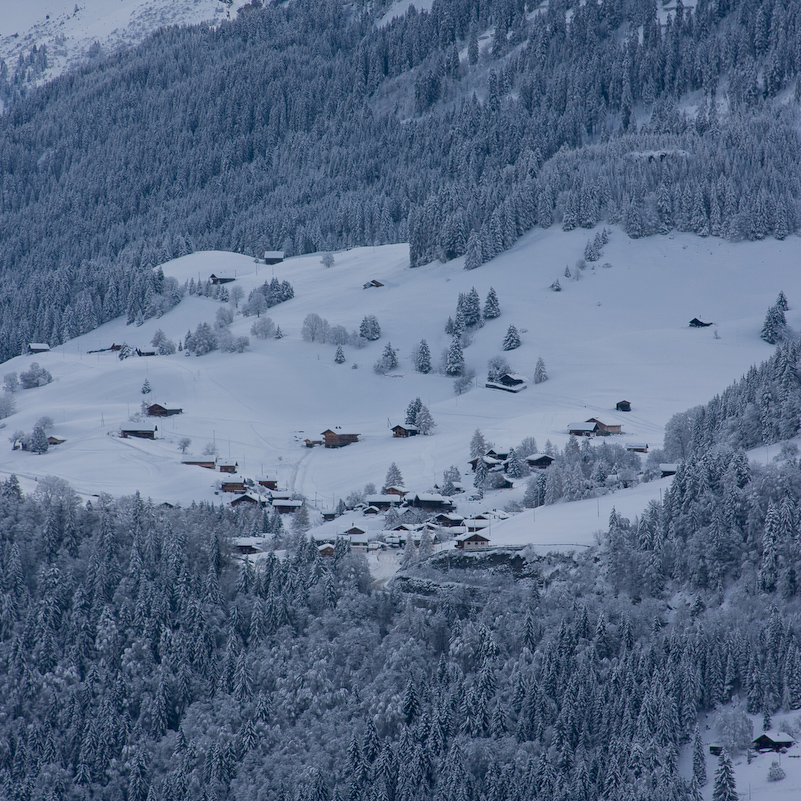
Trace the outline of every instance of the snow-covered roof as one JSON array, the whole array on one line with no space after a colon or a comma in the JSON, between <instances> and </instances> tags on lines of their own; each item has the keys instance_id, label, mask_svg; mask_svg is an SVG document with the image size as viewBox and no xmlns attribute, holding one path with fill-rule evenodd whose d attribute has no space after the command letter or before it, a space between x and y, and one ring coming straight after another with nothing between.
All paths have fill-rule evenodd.
<instances>
[{"instance_id":1,"label":"snow-covered roof","mask_svg":"<svg viewBox=\"0 0 801 801\"><path fill-rule=\"evenodd\" d=\"M537 461L543 459L548 459L552 460L555 458L548 454L540 452L531 454L524 458L528 461Z\"/></svg>"},{"instance_id":2,"label":"snow-covered roof","mask_svg":"<svg viewBox=\"0 0 801 801\"><path fill-rule=\"evenodd\" d=\"M468 539L475 538L480 538L489 541L489 538L484 535L479 533L476 531L471 531L458 535L453 538L457 541L464 541Z\"/></svg>"},{"instance_id":3,"label":"snow-covered roof","mask_svg":"<svg viewBox=\"0 0 801 801\"><path fill-rule=\"evenodd\" d=\"M567 425L568 430L593 431L598 427L598 423L594 422L593 423L587 422L574 422Z\"/></svg>"},{"instance_id":4,"label":"snow-covered roof","mask_svg":"<svg viewBox=\"0 0 801 801\"><path fill-rule=\"evenodd\" d=\"M401 497L395 494L377 494L373 495L365 496L365 501L370 505L382 503L399 503L402 501Z\"/></svg>"}]
</instances>

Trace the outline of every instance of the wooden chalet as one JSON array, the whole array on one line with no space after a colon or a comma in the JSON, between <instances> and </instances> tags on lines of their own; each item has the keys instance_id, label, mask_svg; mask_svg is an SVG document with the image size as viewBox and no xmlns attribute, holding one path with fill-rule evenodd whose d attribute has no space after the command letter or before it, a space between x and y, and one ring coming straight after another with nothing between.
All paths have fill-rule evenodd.
<instances>
[{"instance_id":1,"label":"wooden chalet","mask_svg":"<svg viewBox=\"0 0 801 801\"><path fill-rule=\"evenodd\" d=\"M393 493L387 493L385 494L365 496L365 503L376 508L381 511L385 511L401 502L402 498L398 495ZM367 511L365 508L364 512L366 515Z\"/></svg>"},{"instance_id":2,"label":"wooden chalet","mask_svg":"<svg viewBox=\"0 0 801 801\"><path fill-rule=\"evenodd\" d=\"M221 472L233 474L237 472L238 465L236 462L230 463L222 462L224 463L218 463L219 472Z\"/></svg>"},{"instance_id":3,"label":"wooden chalet","mask_svg":"<svg viewBox=\"0 0 801 801\"><path fill-rule=\"evenodd\" d=\"M337 510L323 510L321 514L324 521L329 522L333 520L337 517Z\"/></svg>"},{"instance_id":4,"label":"wooden chalet","mask_svg":"<svg viewBox=\"0 0 801 801\"><path fill-rule=\"evenodd\" d=\"M261 486L274 491L277 487L277 480L271 479L259 479L257 483Z\"/></svg>"},{"instance_id":5,"label":"wooden chalet","mask_svg":"<svg viewBox=\"0 0 801 801\"><path fill-rule=\"evenodd\" d=\"M213 460L186 460L181 463L187 465L197 466L208 469L214 470L216 466L216 462Z\"/></svg>"},{"instance_id":6,"label":"wooden chalet","mask_svg":"<svg viewBox=\"0 0 801 801\"><path fill-rule=\"evenodd\" d=\"M333 558L335 551L335 545L331 543L325 542L327 543L322 543L317 546L318 552L321 557L328 558Z\"/></svg>"},{"instance_id":7,"label":"wooden chalet","mask_svg":"<svg viewBox=\"0 0 801 801\"><path fill-rule=\"evenodd\" d=\"M218 276L215 274L211 274L210 279L211 284L216 285L226 284L235 281L235 278L229 277Z\"/></svg>"},{"instance_id":8,"label":"wooden chalet","mask_svg":"<svg viewBox=\"0 0 801 801\"><path fill-rule=\"evenodd\" d=\"M773 751L774 752L780 752L789 748L794 744L794 740L782 740L774 739L764 733L753 740L752 746L756 751L761 753Z\"/></svg>"},{"instance_id":9,"label":"wooden chalet","mask_svg":"<svg viewBox=\"0 0 801 801\"><path fill-rule=\"evenodd\" d=\"M524 389L528 386L526 377L521 375L506 373L501 376L495 381L487 382L484 387L492 388L514 393L518 392Z\"/></svg>"},{"instance_id":10,"label":"wooden chalet","mask_svg":"<svg viewBox=\"0 0 801 801\"><path fill-rule=\"evenodd\" d=\"M662 478L672 476L676 474L678 469L678 463L662 463L658 465Z\"/></svg>"},{"instance_id":11,"label":"wooden chalet","mask_svg":"<svg viewBox=\"0 0 801 801\"><path fill-rule=\"evenodd\" d=\"M539 470L546 469L554 463L554 457L544 453L537 453L527 456L525 459L530 468Z\"/></svg>"},{"instance_id":12,"label":"wooden chalet","mask_svg":"<svg viewBox=\"0 0 801 801\"><path fill-rule=\"evenodd\" d=\"M627 400L622 400L617 402L615 407L616 411L623 412L631 412L631 403Z\"/></svg>"},{"instance_id":13,"label":"wooden chalet","mask_svg":"<svg viewBox=\"0 0 801 801\"><path fill-rule=\"evenodd\" d=\"M60 438L55 437L51 435L52 436L48 436L48 445L53 446L62 444L67 440Z\"/></svg>"},{"instance_id":14,"label":"wooden chalet","mask_svg":"<svg viewBox=\"0 0 801 801\"><path fill-rule=\"evenodd\" d=\"M598 434L602 436L614 435L618 435L622 434L622 425L618 424L606 424L596 418L590 418L586 423L595 423L598 427Z\"/></svg>"},{"instance_id":15,"label":"wooden chalet","mask_svg":"<svg viewBox=\"0 0 801 801\"><path fill-rule=\"evenodd\" d=\"M155 438L155 429L120 429L120 438L138 438L154 440Z\"/></svg>"},{"instance_id":16,"label":"wooden chalet","mask_svg":"<svg viewBox=\"0 0 801 801\"><path fill-rule=\"evenodd\" d=\"M625 447L627 451L631 452L644 453L649 453L649 445L646 443L627 443Z\"/></svg>"},{"instance_id":17,"label":"wooden chalet","mask_svg":"<svg viewBox=\"0 0 801 801\"><path fill-rule=\"evenodd\" d=\"M465 520L462 516L455 513L440 513L435 516L434 520L441 528L450 528L462 526Z\"/></svg>"},{"instance_id":18,"label":"wooden chalet","mask_svg":"<svg viewBox=\"0 0 801 801\"><path fill-rule=\"evenodd\" d=\"M397 496L402 499L409 493L403 487L395 486L390 486L385 489L385 494L389 495L393 495Z\"/></svg>"},{"instance_id":19,"label":"wooden chalet","mask_svg":"<svg viewBox=\"0 0 801 801\"><path fill-rule=\"evenodd\" d=\"M449 511L453 509L454 505L452 501L442 495L430 493L416 493L410 500L410 506L432 512Z\"/></svg>"},{"instance_id":20,"label":"wooden chalet","mask_svg":"<svg viewBox=\"0 0 801 801\"><path fill-rule=\"evenodd\" d=\"M246 489L244 480L239 481L223 481L221 485L221 489L223 492L236 493L245 493Z\"/></svg>"},{"instance_id":21,"label":"wooden chalet","mask_svg":"<svg viewBox=\"0 0 801 801\"><path fill-rule=\"evenodd\" d=\"M284 251L264 251L264 260L265 264L270 265L281 263L284 259Z\"/></svg>"},{"instance_id":22,"label":"wooden chalet","mask_svg":"<svg viewBox=\"0 0 801 801\"><path fill-rule=\"evenodd\" d=\"M595 422L581 422L579 423L572 423L568 424L568 434L574 436L582 436L591 437L597 435L599 432L599 425Z\"/></svg>"},{"instance_id":23,"label":"wooden chalet","mask_svg":"<svg viewBox=\"0 0 801 801\"><path fill-rule=\"evenodd\" d=\"M381 282L374 279L366 282L363 286L364 290L365 289L376 287L382 287L385 285Z\"/></svg>"},{"instance_id":24,"label":"wooden chalet","mask_svg":"<svg viewBox=\"0 0 801 801\"><path fill-rule=\"evenodd\" d=\"M358 535L362 535L366 534L366 530L359 526L354 525L350 528L343 533L351 537Z\"/></svg>"},{"instance_id":25,"label":"wooden chalet","mask_svg":"<svg viewBox=\"0 0 801 801\"><path fill-rule=\"evenodd\" d=\"M247 556L263 553L267 547L267 535L263 534L258 536L249 536L235 537L231 539L232 550L238 555Z\"/></svg>"},{"instance_id":26,"label":"wooden chalet","mask_svg":"<svg viewBox=\"0 0 801 801\"><path fill-rule=\"evenodd\" d=\"M303 505L303 501L290 499L274 499L272 501L272 506L281 514L287 514L294 513Z\"/></svg>"},{"instance_id":27,"label":"wooden chalet","mask_svg":"<svg viewBox=\"0 0 801 801\"><path fill-rule=\"evenodd\" d=\"M490 470L502 467L505 460L497 457L491 452L481 457L476 457L470 460L469 463L474 473L476 471L478 462L483 461L487 465L487 469Z\"/></svg>"},{"instance_id":28,"label":"wooden chalet","mask_svg":"<svg viewBox=\"0 0 801 801\"><path fill-rule=\"evenodd\" d=\"M322 433L324 447L329 448L338 448L343 447L352 443L358 442L359 434L340 434L335 431L328 429Z\"/></svg>"},{"instance_id":29,"label":"wooden chalet","mask_svg":"<svg viewBox=\"0 0 801 801\"><path fill-rule=\"evenodd\" d=\"M419 431L417 427L413 425L403 425L399 424L392 427L393 437L396 438L406 438L417 435Z\"/></svg>"},{"instance_id":30,"label":"wooden chalet","mask_svg":"<svg viewBox=\"0 0 801 801\"><path fill-rule=\"evenodd\" d=\"M490 543L489 538L476 531L458 535L455 539L455 548L463 550L480 550L488 548Z\"/></svg>"},{"instance_id":31,"label":"wooden chalet","mask_svg":"<svg viewBox=\"0 0 801 801\"><path fill-rule=\"evenodd\" d=\"M366 516L373 516L377 515L382 511L378 507L373 505L369 505L363 510L362 514Z\"/></svg>"},{"instance_id":32,"label":"wooden chalet","mask_svg":"<svg viewBox=\"0 0 801 801\"><path fill-rule=\"evenodd\" d=\"M241 505L260 506L265 504L264 499L253 493L247 492L230 501L230 504L233 508Z\"/></svg>"},{"instance_id":33,"label":"wooden chalet","mask_svg":"<svg viewBox=\"0 0 801 801\"><path fill-rule=\"evenodd\" d=\"M46 343L29 343L27 351L28 354L32 354L45 353L50 351L50 346Z\"/></svg>"},{"instance_id":34,"label":"wooden chalet","mask_svg":"<svg viewBox=\"0 0 801 801\"><path fill-rule=\"evenodd\" d=\"M168 408L158 404L153 404L147 407L147 416L166 417L172 416L183 413L181 408Z\"/></svg>"}]
</instances>

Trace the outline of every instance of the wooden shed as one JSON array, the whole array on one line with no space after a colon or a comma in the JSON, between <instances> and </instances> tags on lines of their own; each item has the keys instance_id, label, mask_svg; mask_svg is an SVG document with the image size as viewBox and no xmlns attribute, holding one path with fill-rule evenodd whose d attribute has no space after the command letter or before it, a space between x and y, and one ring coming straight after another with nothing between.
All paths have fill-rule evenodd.
<instances>
[{"instance_id":1,"label":"wooden shed","mask_svg":"<svg viewBox=\"0 0 801 801\"><path fill-rule=\"evenodd\" d=\"M359 434L340 434L333 430L329 429L321 433L325 448L339 448L358 441Z\"/></svg>"},{"instance_id":2,"label":"wooden shed","mask_svg":"<svg viewBox=\"0 0 801 801\"><path fill-rule=\"evenodd\" d=\"M393 437L396 438L406 438L417 435L419 431L417 427L413 425L403 425L399 424L392 427Z\"/></svg>"},{"instance_id":3,"label":"wooden shed","mask_svg":"<svg viewBox=\"0 0 801 801\"><path fill-rule=\"evenodd\" d=\"M615 407L616 411L625 412L631 412L631 403L627 400L622 400L617 402Z\"/></svg>"},{"instance_id":4,"label":"wooden shed","mask_svg":"<svg viewBox=\"0 0 801 801\"><path fill-rule=\"evenodd\" d=\"M147 414L150 416L163 417L167 417L183 413L181 408L168 408L158 404L153 404L147 407Z\"/></svg>"}]
</instances>

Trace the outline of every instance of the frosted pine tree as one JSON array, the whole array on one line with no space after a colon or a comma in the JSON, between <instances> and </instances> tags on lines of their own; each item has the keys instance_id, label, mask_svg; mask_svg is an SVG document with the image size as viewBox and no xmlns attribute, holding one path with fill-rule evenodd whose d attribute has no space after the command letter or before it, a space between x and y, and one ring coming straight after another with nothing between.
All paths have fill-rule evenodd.
<instances>
[{"instance_id":1,"label":"frosted pine tree","mask_svg":"<svg viewBox=\"0 0 801 801\"><path fill-rule=\"evenodd\" d=\"M718 767L715 774L713 794L712 797L713 801L738 801L739 797L736 789L736 785L732 763L725 750L721 752L718 761Z\"/></svg>"},{"instance_id":2,"label":"frosted pine tree","mask_svg":"<svg viewBox=\"0 0 801 801\"><path fill-rule=\"evenodd\" d=\"M422 339L415 349L413 355L413 361L416 371L426 374L431 371L431 356L429 347L425 339Z\"/></svg>"},{"instance_id":3,"label":"frosted pine tree","mask_svg":"<svg viewBox=\"0 0 801 801\"><path fill-rule=\"evenodd\" d=\"M391 343L387 343L381 357L379 359L374 366L375 371L381 373L385 373L398 367L397 350L392 348Z\"/></svg>"},{"instance_id":4,"label":"frosted pine tree","mask_svg":"<svg viewBox=\"0 0 801 801\"><path fill-rule=\"evenodd\" d=\"M768 309L760 336L766 342L773 345L785 338L787 331L787 325L785 315L783 310L778 303Z\"/></svg>"},{"instance_id":5,"label":"frosted pine tree","mask_svg":"<svg viewBox=\"0 0 801 801\"><path fill-rule=\"evenodd\" d=\"M340 344L337 348L334 361L338 364L344 363L346 359L344 353L343 349Z\"/></svg>"},{"instance_id":6,"label":"frosted pine tree","mask_svg":"<svg viewBox=\"0 0 801 801\"><path fill-rule=\"evenodd\" d=\"M482 321L481 305L479 295L475 287L472 287L470 291L465 297L462 309L464 317L464 322L467 327L474 327L480 325Z\"/></svg>"},{"instance_id":7,"label":"frosted pine tree","mask_svg":"<svg viewBox=\"0 0 801 801\"><path fill-rule=\"evenodd\" d=\"M430 435L435 427L435 423L428 407L424 405L422 405L417 414L415 420L415 424L418 429L419 434L424 435Z\"/></svg>"},{"instance_id":8,"label":"frosted pine tree","mask_svg":"<svg viewBox=\"0 0 801 801\"><path fill-rule=\"evenodd\" d=\"M539 384L549 379L543 359L539 357L535 366L533 379L535 384Z\"/></svg>"},{"instance_id":9,"label":"frosted pine tree","mask_svg":"<svg viewBox=\"0 0 801 801\"><path fill-rule=\"evenodd\" d=\"M418 414L423 405L420 397L416 397L408 406L406 412L405 421L406 425L414 425Z\"/></svg>"},{"instance_id":10,"label":"frosted pine tree","mask_svg":"<svg viewBox=\"0 0 801 801\"><path fill-rule=\"evenodd\" d=\"M449 348L446 354L444 370L447 375L454 376L462 373L465 365L463 351L459 335L454 334Z\"/></svg>"},{"instance_id":11,"label":"frosted pine tree","mask_svg":"<svg viewBox=\"0 0 801 801\"><path fill-rule=\"evenodd\" d=\"M518 348L521 344L519 333L514 325L510 325L503 341L502 349L506 351Z\"/></svg>"},{"instance_id":12,"label":"frosted pine tree","mask_svg":"<svg viewBox=\"0 0 801 801\"><path fill-rule=\"evenodd\" d=\"M482 262L482 251L480 237L474 230L470 235L467 242L465 256L465 270L471 270L480 266Z\"/></svg>"},{"instance_id":13,"label":"frosted pine tree","mask_svg":"<svg viewBox=\"0 0 801 801\"><path fill-rule=\"evenodd\" d=\"M488 292L484 306L483 315L485 320L498 318L501 312L497 295L493 287L491 287Z\"/></svg>"},{"instance_id":14,"label":"frosted pine tree","mask_svg":"<svg viewBox=\"0 0 801 801\"><path fill-rule=\"evenodd\" d=\"M400 470L395 462L392 462L387 471L384 484L382 488L382 492L386 492L387 489L391 487L400 487L404 486L404 481Z\"/></svg>"},{"instance_id":15,"label":"frosted pine tree","mask_svg":"<svg viewBox=\"0 0 801 801\"><path fill-rule=\"evenodd\" d=\"M469 447L470 453L470 458L473 459L485 455L489 449L489 445L479 428L474 431Z\"/></svg>"},{"instance_id":16,"label":"frosted pine tree","mask_svg":"<svg viewBox=\"0 0 801 801\"><path fill-rule=\"evenodd\" d=\"M780 291L776 301L775 306L780 309L784 312L788 311L789 305L785 295L783 291Z\"/></svg>"}]
</instances>

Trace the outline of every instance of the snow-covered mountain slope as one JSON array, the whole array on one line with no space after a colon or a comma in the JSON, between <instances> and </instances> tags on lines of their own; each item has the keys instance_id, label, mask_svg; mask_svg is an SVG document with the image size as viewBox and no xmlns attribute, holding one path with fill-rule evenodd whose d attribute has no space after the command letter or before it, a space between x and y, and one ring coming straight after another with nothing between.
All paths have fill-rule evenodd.
<instances>
[{"instance_id":1,"label":"snow-covered mountain slope","mask_svg":"<svg viewBox=\"0 0 801 801\"><path fill-rule=\"evenodd\" d=\"M70 481L81 494L141 492L157 501L225 500L215 493L224 474L180 464L214 441L221 457L237 461L241 476L276 478L281 486L304 494L321 509L372 481L380 487L391 461L397 463L409 489L429 490L451 464L468 472L469 440L477 427L498 446L512 447L528 436L563 447L569 423L593 417L624 427L616 442L643 442L660 447L665 424L672 414L708 400L773 350L758 337L765 313L782 288L790 299L789 324L797 330L801 322L796 298L799 239L736 244L689 235L633 240L614 229L597 266L575 269L590 232L538 231L525 236L513 249L475 271L463 271L461 260L409 270L406 245L359 249L335 254L336 265L326 270L318 254L294 258L272 267L232 253L196 253L163 265L164 272L181 280L205 280L213 273L234 276L246 294L273 276L293 283L295 298L268 311L286 336L281 340L251 338L247 352L118 359L113 352L87 353L120 342L146 350L157 328L178 342L201 321L213 323L220 302L188 294L174 310L137 328L119 319L47 353L16 358L4 364L1 373L22 372L35 360L54 375L51 385L17 392L17 412L4 421L6 432L27 431L44 414L54 419L53 435L66 440L43 455L0 449L0 474L17 473L28 490L37 477L56 475ZM409 353L425 337L436 364L450 340L443 325L455 311L458 294L475 286L483 300L492 286L500 298L501 316L477 331L465 353L467 365L477 371L477 387L455 396L451 377L414 372ZM302 321L311 312L353 331L367 314L375 314L382 328L382 338L360 349L345 346L346 364L334 363L335 346L301 341ZM522 347L503 353L515 372L531 376L538 357L543 357L551 379L514 395L483 387L488 359L499 354L510 323L521 331ZM142 418L141 424L158 423L157 440L120 439L117 434L140 409L145 378L153 390L146 400L183 408L183 414L161 420ZM407 405L418 395L430 408L437 426L434 435L395 440L389 427L403 421ZM303 440L335 427L361 435L359 442L337 450L304 447ZM604 527L613 498L585 503L582 538L591 542L594 529ZM399 351L400 367L390 375L378 375L371 369L388 342ZM559 531L534 526L541 543L576 541L564 520ZM501 506L520 494L522 487L489 494L484 504ZM509 542L527 542L523 520L507 524ZM235 335L248 335L255 318L236 315L231 329ZM659 492L658 481L642 493L626 512L634 513ZM716 324L702 330L687 327L695 316ZM631 413L615 412L615 403L623 398L632 402ZM186 457L177 448L184 436L193 440ZM555 293L548 288L558 277L564 290ZM362 289L373 278L385 286ZM565 278L566 265L581 279ZM537 510L538 521L556 512Z\"/></svg>"},{"instance_id":2,"label":"snow-covered mountain slope","mask_svg":"<svg viewBox=\"0 0 801 801\"><path fill-rule=\"evenodd\" d=\"M103 52L110 52L121 46L135 45L157 29L169 25L186 25L209 21L220 21L236 14L236 7L221 0L77 0L38 0L32 3L21 0L3 0L0 16L0 56L13 70L20 56L27 56L34 47L47 46L48 69L39 77L40 81L48 80L85 61L89 57L91 48L98 43Z\"/></svg>"}]
</instances>

